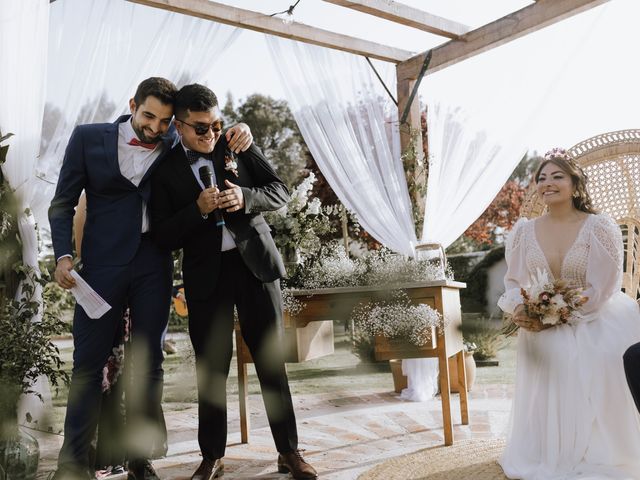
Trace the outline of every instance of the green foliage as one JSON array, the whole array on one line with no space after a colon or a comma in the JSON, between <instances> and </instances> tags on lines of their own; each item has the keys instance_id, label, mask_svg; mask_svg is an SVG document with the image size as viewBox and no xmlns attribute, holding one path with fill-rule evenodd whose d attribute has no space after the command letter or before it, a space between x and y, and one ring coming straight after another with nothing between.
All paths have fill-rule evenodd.
<instances>
[{"instance_id":1,"label":"green foliage","mask_svg":"<svg viewBox=\"0 0 640 480\"><path fill-rule=\"evenodd\" d=\"M6 159L8 145L1 146L2 143L12 136L12 134L2 135L0 132L0 309L4 302L4 296L12 297L17 286L17 281L16 276L10 267L20 259L20 244L17 225L17 206L15 197L12 190L3 175L1 168Z\"/></svg>"},{"instance_id":2,"label":"green foliage","mask_svg":"<svg viewBox=\"0 0 640 480\"><path fill-rule=\"evenodd\" d=\"M74 298L70 291L62 288L55 281L49 281L44 287L43 294L45 313L50 316L63 320L64 325L65 325L64 332L71 332L72 326L71 322L64 321L67 318L71 318L76 303Z\"/></svg>"},{"instance_id":3,"label":"green foliage","mask_svg":"<svg viewBox=\"0 0 640 480\"><path fill-rule=\"evenodd\" d=\"M467 312L482 312L486 311L487 301L486 297L489 279L488 270L495 264L504 258L505 249L504 245L490 250L486 255L468 274L465 278L460 278L460 280L466 283L467 287L461 291L461 299L463 306L463 310Z\"/></svg>"},{"instance_id":4,"label":"green foliage","mask_svg":"<svg viewBox=\"0 0 640 480\"><path fill-rule=\"evenodd\" d=\"M479 318L481 319L463 322L462 327L462 332L467 346L475 345L475 348L469 351L473 351L475 360L485 360L495 358L499 350L505 346L505 338L501 334L501 328L495 326L491 320L487 318Z\"/></svg>"},{"instance_id":5,"label":"green foliage","mask_svg":"<svg viewBox=\"0 0 640 480\"><path fill-rule=\"evenodd\" d=\"M0 132L0 165L4 164L5 163L8 150L9 146L7 145L2 145L3 141L4 142L14 134L10 133L3 135L2 136L2 132Z\"/></svg>"},{"instance_id":6,"label":"green foliage","mask_svg":"<svg viewBox=\"0 0 640 480\"><path fill-rule=\"evenodd\" d=\"M6 300L0 312L0 387L11 394L26 393L40 394L32 390L35 380L42 375L46 376L54 387L69 381L68 373L63 370L58 347L52 341L53 336L61 334L65 328L65 324L57 314L55 306L60 304L61 300L54 289L46 288L48 275L46 271L36 272L32 267L18 265L14 268L22 283L21 298ZM53 305L53 308L45 308L40 321L33 320L41 310L41 304L36 297L38 287L43 287L43 300L45 305ZM4 407L15 408L16 398L8 399ZM6 411L1 414L7 415Z\"/></svg>"},{"instance_id":7,"label":"green foliage","mask_svg":"<svg viewBox=\"0 0 640 480\"><path fill-rule=\"evenodd\" d=\"M425 168L424 159L422 163L418 163L418 156L420 155L419 146L422 148L423 142L421 141L422 135L422 131L407 124L400 127L401 131L405 132L410 136L411 140L406 147L401 156L412 206L413 218L416 232L420 237L422 228L424 213L423 200L426 194L427 184L427 174L428 170Z\"/></svg>"},{"instance_id":8,"label":"green foliage","mask_svg":"<svg viewBox=\"0 0 640 480\"><path fill-rule=\"evenodd\" d=\"M268 96L257 94L248 96L235 110L233 106L233 98L229 95L222 111L227 123L244 122L250 126L255 143L263 152L287 186L291 188L297 183L300 173L305 167L305 158L308 152L291 111L286 101L282 100L276 100Z\"/></svg>"}]
</instances>

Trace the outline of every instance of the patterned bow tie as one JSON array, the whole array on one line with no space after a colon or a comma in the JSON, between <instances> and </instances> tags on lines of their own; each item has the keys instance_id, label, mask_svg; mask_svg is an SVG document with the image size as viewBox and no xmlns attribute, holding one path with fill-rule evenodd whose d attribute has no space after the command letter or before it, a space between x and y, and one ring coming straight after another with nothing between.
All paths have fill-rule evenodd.
<instances>
[{"instance_id":1,"label":"patterned bow tie","mask_svg":"<svg viewBox=\"0 0 640 480\"><path fill-rule=\"evenodd\" d=\"M207 153L202 153L190 150L186 150L186 155L189 162L189 164L193 164L199 160L201 158L208 159L206 160L213 161L213 152Z\"/></svg>"},{"instance_id":2,"label":"patterned bow tie","mask_svg":"<svg viewBox=\"0 0 640 480\"><path fill-rule=\"evenodd\" d=\"M145 143L134 137L128 143L129 145L142 147L146 149L152 150L155 149L158 144L156 143Z\"/></svg>"}]
</instances>

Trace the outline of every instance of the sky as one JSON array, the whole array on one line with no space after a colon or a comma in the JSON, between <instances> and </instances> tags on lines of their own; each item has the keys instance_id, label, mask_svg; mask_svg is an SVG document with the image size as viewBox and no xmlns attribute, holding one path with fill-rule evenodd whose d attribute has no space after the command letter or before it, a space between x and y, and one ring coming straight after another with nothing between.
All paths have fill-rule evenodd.
<instances>
[{"instance_id":1,"label":"sky","mask_svg":"<svg viewBox=\"0 0 640 480\"><path fill-rule=\"evenodd\" d=\"M640 3L636 0L613 0L605 4L426 77L418 91L423 103L438 101L461 105L471 111L493 114L493 118L481 118L489 123L496 123L525 112L531 117L525 128L531 150L544 151L553 146L570 146L593 135L615 130L639 127L640 97L638 90L640 67L637 57L640 35L637 22L640 17ZM436 46L447 39L318 0L301 0L294 12L294 20L318 27L417 52ZM234 64L233 69L226 70L224 82L215 87L220 91L231 90L237 100L257 91L278 98L285 97L262 34L245 30L220 60L222 64ZM402 2L475 28L532 3L528 1L422 0L402 0ZM223 3L268 14L286 9L292 3L288 0L219 0ZM393 72L391 65L377 62L382 71L387 70L387 79ZM256 82L256 70L261 74Z\"/></svg>"},{"instance_id":2,"label":"sky","mask_svg":"<svg viewBox=\"0 0 640 480\"><path fill-rule=\"evenodd\" d=\"M301 0L294 11L294 21L343 34L399 48L418 53L444 42L445 38L319 0ZM259 88L278 98L285 98L273 64L262 34L244 29L240 37L221 59L224 62L233 62L235 71L229 72L233 77L233 93L238 99L250 94ZM479 2L475 0L403 0L400 2L461 23L473 28L500 17L532 2L520 0L495 0ZM270 14L284 10L294 2L290 0L220 0L221 3L266 14ZM244 62L237 60L243 56L237 52L247 52L250 56L250 61ZM259 86L255 81L255 69L261 72Z\"/></svg>"}]
</instances>

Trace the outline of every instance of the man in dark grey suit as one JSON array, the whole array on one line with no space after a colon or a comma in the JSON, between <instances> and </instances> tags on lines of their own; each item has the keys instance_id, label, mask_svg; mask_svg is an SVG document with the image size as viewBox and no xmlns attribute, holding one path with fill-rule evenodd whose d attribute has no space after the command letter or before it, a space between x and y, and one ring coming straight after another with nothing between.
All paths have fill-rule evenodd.
<instances>
[{"instance_id":1,"label":"man in dark grey suit","mask_svg":"<svg viewBox=\"0 0 640 480\"><path fill-rule=\"evenodd\" d=\"M74 350L72 376L64 428L65 438L60 452L55 480L95 478L89 456L89 447L97 426L101 403L102 370L111 352L113 340L121 323L124 306L128 304L132 317L132 346L133 382L137 390L127 392L127 433L129 452L129 476L131 480L158 479L148 459L154 457L154 447L166 438L161 406L163 382L161 336L168 320L173 268L171 253L151 242L147 209L151 191L150 175L161 164L178 137L170 128L176 87L166 79L154 77L142 81L130 103L131 115L122 116L114 123L76 126L68 143L55 194L49 210L53 246L57 262L55 279L64 288L74 287L73 269L72 226L74 211L82 190L86 192L87 205L82 248L83 269L79 274L113 307L99 319L90 319L80 306L76 306L73 324ZM232 139L235 147L249 147L238 137Z\"/></svg>"},{"instance_id":2,"label":"man in dark grey suit","mask_svg":"<svg viewBox=\"0 0 640 480\"><path fill-rule=\"evenodd\" d=\"M286 273L267 224L260 212L279 209L289 200L288 191L260 151L254 145L236 157L230 153L226 139L222 135L221 115L215 94L207 88L197 84L183 87L176 97L174 122L182 141L172 149L168 158L153 175L150 209L152 228L159 242L172 249L183 248L183 277L189 310L189 332L196 356L199 409L199 427L198 438L203 457L202 463L192 476L192 480L209 480L223 475L227 431L226 384L232 353L232 336L234 325L234 305L237 310L243 336L251 352L261 386L269 422L278 452L278 471L291 473L295 479L316 479L317 473L302 457L298 448L297 428L280 343L280 331L282 324L282 300L279 281ZM214 178L210 188L199 178L201 167L210 169Z\"/></svg>"}]
</instances>

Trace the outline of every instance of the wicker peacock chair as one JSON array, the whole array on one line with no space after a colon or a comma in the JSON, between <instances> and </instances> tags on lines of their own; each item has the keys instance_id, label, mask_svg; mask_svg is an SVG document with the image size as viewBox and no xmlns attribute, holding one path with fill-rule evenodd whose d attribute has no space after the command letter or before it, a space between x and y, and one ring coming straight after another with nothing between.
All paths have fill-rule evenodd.
<instances>
[{"instance_id":1,"label":"wicker peacock chair","mask_svg":"<svg viewBox=\"0 0 640 480\"><path fill-rule=\"evenodd\" d=\"M584 170L589 180L588 188L595 208L600 212L607 213L613 217L621 227L624 242L623 291L634 299L640 298L640 143L640 130L623 130L597 135L576 145L568 150ZM545 206L535 191L535 184L531 184L520 212L522 217L533 218L543 214Z\"/></svg>"}]
</instances>

